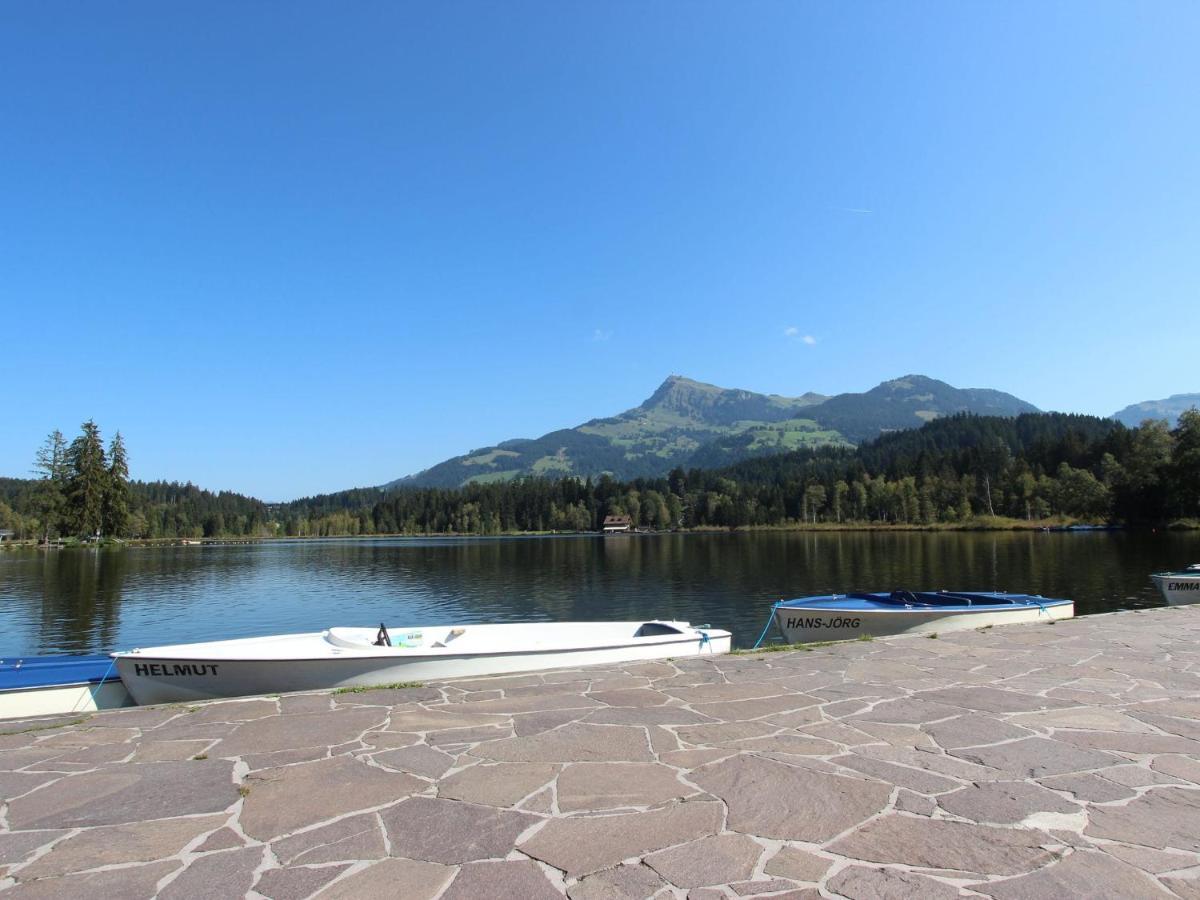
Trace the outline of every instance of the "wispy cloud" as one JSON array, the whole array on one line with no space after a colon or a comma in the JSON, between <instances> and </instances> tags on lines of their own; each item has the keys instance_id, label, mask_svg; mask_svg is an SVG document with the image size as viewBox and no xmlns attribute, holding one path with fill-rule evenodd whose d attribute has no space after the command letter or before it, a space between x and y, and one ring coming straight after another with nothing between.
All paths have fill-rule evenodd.
<instances>
[{"instance_id":1,"label":"wispy cloud","mask_svg":"<svg viewBox=\"0 0 1200 900\"><path fill-rule=\"evenodd\" d=\"M874 213L874 209L847 207L832 207L834 210L863 215L869 215Z\"/></svg>"},{"instance_id":2,"label":"wispy cloud","mask_svg":"<svg viewBox=\"0 0 1200 900\"><path fill-rule=\"evenodd\" d=\"M594 342L605 342L609 341L613 334L613 330L605 330L597 328L593 332L591 339Z\"/></svg>"},{"instance_id":3,"label":"wispy cloud","mask_svg":"<svg viewBox=\"0 0 1200 900\"><path fill-rule=\"evenodd\" d=\"M809 346L815 345L818 341L815 337L809 334L802 334L799 328L795 326L787 326L783 331L783 335L790 340L795 340Z\"/></svg>"}]
</instances>

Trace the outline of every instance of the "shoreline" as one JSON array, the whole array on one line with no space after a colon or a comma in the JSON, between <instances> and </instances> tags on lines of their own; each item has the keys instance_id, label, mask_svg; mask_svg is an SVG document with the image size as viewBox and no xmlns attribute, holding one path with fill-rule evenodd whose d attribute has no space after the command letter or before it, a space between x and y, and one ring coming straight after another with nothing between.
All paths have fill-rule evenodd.
<instances>
[{"instance_id":1,"label":"shoreline","mask_svg":"<svg viewBox=\"0 0 1200 900\"><path fill-rule=\"evenodd\" d=\"M919 524L887 524L858 522L715 527L709 526L653 531L638 531L608 535L595 531L507 531L495 533L475 532L402 532L344 535L291 535L106 539L94 543L73 539L53 541L48 547L36 539L8 540L0 544L0 549L84 549L136 547L199 546L297 542L324 540L427 539L593 536L616 539L655 537L679 534L816 533L854 532L905 533L938 532L1048 532L1053 533L1192 531L1200 530L1200 520L1183 519L1155 525L1093 524L1060 519L1046 520L1024 520L999 517L977 517L966 522Z\"/></svg>"}]
</instances>

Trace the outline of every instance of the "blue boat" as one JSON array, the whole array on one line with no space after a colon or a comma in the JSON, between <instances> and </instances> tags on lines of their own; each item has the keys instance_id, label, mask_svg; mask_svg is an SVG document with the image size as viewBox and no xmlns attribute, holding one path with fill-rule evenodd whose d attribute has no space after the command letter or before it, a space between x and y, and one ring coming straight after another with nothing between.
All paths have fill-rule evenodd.
<instances>
[{"instance_id":1,"label":"blue boat","mask_svg":"<svg viewBox=\"0 0 1200 900\"><path fill-rule=\"evenodd\" d=\"M112 660L106 655L59 655L0 659L0 718L83 712L132 705L133 702L120 679Z\"/></svg>"},{"instance_id":2,"label":"blue boat","mask_svg":"<svg viewBox=\"0 0 1200 900\"><path fill-rule=\"evenodd\" d=\"M775 620L786 641L790 643L853 639L864 636L880 636L896 634L944 632L1023 622L1051 621L1073 617L1073 601L1023 594L949 591L919 592L897 590L889 593L855 593L821 596L782 601L774 609Z\"/></svg>"}]
</instances>

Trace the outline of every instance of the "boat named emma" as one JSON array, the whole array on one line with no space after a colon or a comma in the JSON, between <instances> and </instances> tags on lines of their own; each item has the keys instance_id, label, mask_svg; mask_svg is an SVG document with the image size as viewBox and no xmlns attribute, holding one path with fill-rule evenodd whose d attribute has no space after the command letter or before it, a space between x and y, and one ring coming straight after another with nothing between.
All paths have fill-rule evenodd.
<instances>
[{"instance_id":1,"label":"boat named emma","mask_svg":"<svg viewBox=\"0 0 1200 900\"><path fill-rule=\"evenodd\" d=\"M112 654L123 683L137 704L145 704L356 686L375 686L401 682L487 675L563 667L723 653L730 651L731 632L677 621L654 620L633 622L581 622L410 627L391 635L387 628L333 628L319 632L145 648Z\"/></svg>"},{"instance_id":2,"label":"boat named emma","mask_svg":"<svg viewBox=\"0 0 1200 900\"><path fill-rule=\"evenodd\" d=\"M1178 605L1196 603L1200 602L1200 564L1194 564L1183 570L1155 573L1150 576L1168 605Z\"/></svg>"},{"instance_id":3,"label":"boat named emma","mask_svg":"<svg viewBox=\"0 0 1200 900\"><path fill-rule=\"evenodd\" d=\"M1031 595L996 592L915 592L898 590L890 593L855 593L797 599L778 603L774 610L775 620L787 643L803 643L908 633L946 632L1009 623L1043 621L1071 618L1074 613L1073 601Z\"/></svg>"}]
</instances>

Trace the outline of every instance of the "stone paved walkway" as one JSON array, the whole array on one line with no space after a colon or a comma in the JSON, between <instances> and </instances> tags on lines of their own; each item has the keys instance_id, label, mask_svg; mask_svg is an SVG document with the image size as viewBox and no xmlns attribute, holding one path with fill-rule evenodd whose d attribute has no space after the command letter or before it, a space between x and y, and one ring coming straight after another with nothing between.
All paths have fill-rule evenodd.
<instances>
[{"instance_id":1,"label":"stone paved walkway","mask_svg":"<svg viewBox=\"0 0 1200 900\"><path fill-rule=\"evenodd\" d=\"M630 665L434 684L422 689L303 695L107 712L80 722L0 723L0 886L16 897L104 897L434 898L787 897L1200 897L1200 612L1200 607L1108 615L1061 623L840 645L810 651Z\"/></svg>"}]
</instances>

